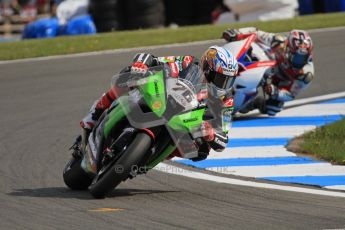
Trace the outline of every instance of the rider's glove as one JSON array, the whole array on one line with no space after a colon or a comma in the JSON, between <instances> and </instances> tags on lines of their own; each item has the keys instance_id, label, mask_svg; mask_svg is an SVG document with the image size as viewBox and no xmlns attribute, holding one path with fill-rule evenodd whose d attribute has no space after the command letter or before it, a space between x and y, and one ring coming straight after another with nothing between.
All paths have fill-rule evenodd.
<instances>
[{"instance_id":1,"label":"rider's glove","mask_svg":"<svg viewBox=\"0 0 345 230\"><path fill-rule=\"evenodd\" d=\"M193 161L200 161L206 159L209 154L210 148L209 144L202 139L200 138L196 140L196 144L198 145L198 156L190 159Z\"/></svg>"},{"instance_id":2,"label":"rider's glove","mask_svg":"<svg viewBox=\"0 0 345 230\"><path fill-rule=\"evenodd\" d=\"M205 121L204 121L201 127L201 130L203 135L203 139L208 143L210 147L216 151L221 151L225 149L223 148L226 148L228 142L228 138L226 134L223 132L216 133L214 129L209 122Z\"/></svg>"},{"instance_id":3,"label":"rider's glove","mask_svg":"<svg viewBox=\"0 0 345 230\"><path fill-rule=\"evenodd\" d=\"M238 40L238 36L240 33L240 31L236 29L227 29L223 32L222 37L222 38L226 40L227 42L231 42L236 41Z\"/></svg>"},{"instance_id":4,"label":"rider's glove","mask_svg":"<svg viewBox=\"0 0 345 230\"><path fill-rule=\"evenodd\" d=\"M228 143L228 139L227 135L223 132L219 132L221 133L216 133L215 136L214 140L210 142L208 142L211 148L216 151L219 152L223 151L226 147Z\"/></svg>"},{"instance_id":5,"label":"rider's glove","mask_svg":"<svg viewBox=\"0 0 345 230\"><path fill-rule=\"evenodd\" d=\"M279 100L270 99L266 101L266 113L270 116L274 116L278 113L282 111L284 103L285 102L277 101Z\"/></svg>"},{"instance_id":6,"label":"rider's glove","mask_svg":"<svg viewBox=\"0 0 345 230\"><path fill-rule=\"evenodd\" d=\"M314 76L311 72L307 72L306 74L302 74L297 76L296 79L301 81L305 84L308 84L313 80Z\"/></svg>"},{"instance_id":7,"label":"rider's glove","mask_svg":"<svg viewBox=\"0 0 345 230\"><path fill-rule=\"evenodd\" d=\"M285 39L282 35L276 34L278 35L274 35L271 42L271 47L272 49L276 49L280 47L280 46L284 44L285 40Z\"/></svg>"},{"instance_id":8,"label":"rider's glove","mask_svg":"<svg viewBox=\"0 0 345 230\"><path fill-rule=\"evenodd\" d=\"M206 142L209 142L214 140L215 138L215 134L214 130L212 126L209 122L205 121L204 120L201 126L201 130L203 138Z\"/></svg>"}]
</instances>

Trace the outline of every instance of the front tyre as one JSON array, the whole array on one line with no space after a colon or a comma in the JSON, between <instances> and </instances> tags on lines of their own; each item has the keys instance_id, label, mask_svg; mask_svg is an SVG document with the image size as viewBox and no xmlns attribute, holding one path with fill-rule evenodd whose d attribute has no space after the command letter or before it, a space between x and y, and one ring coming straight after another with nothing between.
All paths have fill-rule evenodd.
<instances>
[{"instance_id":1,"label":"front tyre","mask_svg":"<svg viewBox=\"0 0 345 230\"><path fill-rule=\"evenodd\" d=\"M81 166L82 157L78 158L72 157L65 167L64 171L63 172L63 178L65 183L70 189L75 190L85 190L89 187L92 182L92 179L89 174L86 173Z\"/></svg>"},{"instance_id":2,"label":"front tyre","mask_svg":"<svg viewBox=\"0 0 345 230\"><path fill-rule=\"evenodd\" d=\"M138 166L140 162L144 157L147 152L151 146L152 140L150 136L146 133L138 133L131 143L129 144L127 148L119 159L101 175L96 176L96 177L90 186L89 189L92 196L99 199L103 198L123 181L128 178L133 167L134 166Z\"/></svg>"}]
</instances>

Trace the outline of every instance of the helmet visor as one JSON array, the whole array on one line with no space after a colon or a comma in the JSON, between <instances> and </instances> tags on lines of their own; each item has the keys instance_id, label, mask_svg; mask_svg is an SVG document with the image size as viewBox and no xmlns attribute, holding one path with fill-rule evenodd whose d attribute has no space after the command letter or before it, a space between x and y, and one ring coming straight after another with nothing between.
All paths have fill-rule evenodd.
<instances>
[{"instance_id":1,"label":"helmet visor","mask_svg":"<svg viewBox=\"0 0 345 230\"><path fill-rule=\"evenodd\" d=\"M217 88L228 90L229 89L233 86L235 79L235 77L233 76L229 76L221 74L217 72L211 71L209 74L208 80L209 82L214 84Z\"/></svg>"},{"instance_id":2,"label":"helmet visor","mask_svg":"<svg viewBox=\"0 0 345 230\"><path fill-rule=\"evenodd\" d=\"M302 54L297 52L297 53L291 55L290 61L293 68L301 69L299 68L301 68L307 63L308 59L308 54Z\"/></svg>"}]
</instances>

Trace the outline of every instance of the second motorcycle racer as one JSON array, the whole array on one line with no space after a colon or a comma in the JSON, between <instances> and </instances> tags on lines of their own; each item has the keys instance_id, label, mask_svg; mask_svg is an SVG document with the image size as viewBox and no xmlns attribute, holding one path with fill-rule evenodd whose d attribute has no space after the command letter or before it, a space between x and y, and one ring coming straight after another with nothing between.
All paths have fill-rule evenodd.
<instances>
[{"instance_id":1,"label":"second motorcycle racer","mask_svg":"<svg viewBox=\"0 0 345 230\"><path fill-rule=\"evenodd\" d=\"M272 81L265 86L265 91L269 96L268 100L263 100L263 98L258 98L247 108L247 112L257 108L263 113L273 116L282 110L285 102L294 100L296 96L306 89L310 84L314 77L314 72L313 56L312 52L313 48L313 43L311 37L306 31L300 30L292 30L287 36L265 32L253 27L247 27L249 28L233 29L228 29L223 32L222 37L228 42L238 41L246 38L256 32L256 37L255 42L265 48L268 54L272 60L276 60L277 64L273 70Z\"/></svg>"}]
</instances>

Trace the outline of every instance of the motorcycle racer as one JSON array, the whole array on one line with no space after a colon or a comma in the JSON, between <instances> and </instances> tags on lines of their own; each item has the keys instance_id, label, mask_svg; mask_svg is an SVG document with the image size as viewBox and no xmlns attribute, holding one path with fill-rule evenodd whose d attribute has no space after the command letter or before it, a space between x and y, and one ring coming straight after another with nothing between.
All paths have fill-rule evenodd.
<instances>
[{"instance_id":1,"label":"motorcycle racer","mask_svg":"<svg viewBox=\"0 0 345 230\"><path fill-rule=\"evenodd\" d=\"M257 99L249 110L257 108L263 113L272 116L281 111L285 102L290 101L295 99L295 97L308 87L314 78L314 66L312 58L313 43L311 38L307 32L302 30L292 30L287 36L265 32L252 27L236 29L228 29L223 32L222 37L228 42L238 41L246 38L255 33L257 34L255 42L260 45L267 51L268 56L276 60L277 64L274 68L271 82L266 84L264 91L270 97L266 101Z\"/></svg>"},{"instance_id":2,"label":"motorcycle racer","mask_svg":"<svg viewBox=\"0 0 345 230\"><path fill-rule=\"evenodd\" d=\"M224 111L224 109L232 109L233 105L233 99L230 92L236 76L238 72L238 65L235 57L228 51L221 47L215 46L211 46L202 56L200 61L196 58L192 56L182 56L156 57L151 54L143 53L139 53L134 57L131 65L124 68L120 73L130 72L139 73L144 72L151 67L167 64L170 68L172 77L179 77L183 76L183 72L191 65L199 65L205 77L205 82L212 84L212 92L208 92L206 96L201 97L200 100L204 99L215 102L214 104L219 104L213 107L219 107L219 111ZM198 157L191 159L195 161L206 159L211 148L217 151L223 151L228 142L227 134L219 126L213 122L204 121L201 130L203 134L203 139L202 143L198 143L199 146ZM112 102L121 94L121 90L112 85L112 88L101 97L93 106L85 118L83 118L80 124L87 136L90 132L104 111L111 106ZM178 150L171 155L179 156Z\"/></svg>"}]
</instances>

